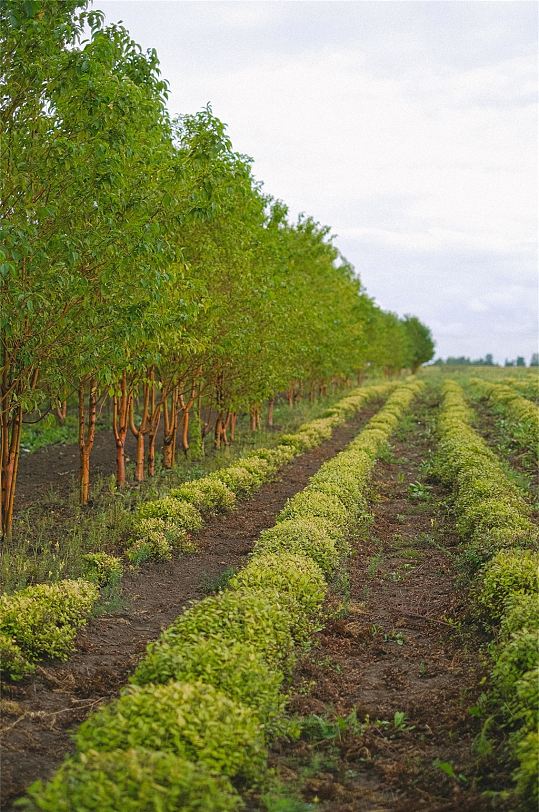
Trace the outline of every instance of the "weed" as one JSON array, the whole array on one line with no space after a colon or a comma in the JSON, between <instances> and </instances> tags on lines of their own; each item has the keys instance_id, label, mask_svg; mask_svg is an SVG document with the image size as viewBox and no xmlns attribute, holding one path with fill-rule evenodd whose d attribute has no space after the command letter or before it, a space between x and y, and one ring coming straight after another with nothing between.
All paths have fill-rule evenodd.
<instances>
[{"instance_id":1,"label":"weed","mask_svg":"<svg viewBox=\"0 0 539 812\"><path fill-rule=\"evenodd\" d=\"M370 557L366 570L367 576L371 578L375 576L384 558L384 554L379 552Z\"/></svg>"},{"instance_id":2,"label":"weed","mask_svg":"<svg viewBox=\"0 0 539 812\"><path fill-rule=\"evenodd\" d=\"M344 735L350 734L358 737L364 735L369 725L368 719L362 723L358 718L356 709L354 709L346 716L337 716L332 719L325 716L314 714L304 717L301 723L303 738L316 744L329 741L341 741Z\"/></svg>"},{"instance_id":3,"label":"weed","mask_svg":"<svg viewBox=\"0 0 539 812\"><path fill-rule=\"evenodd\" d=\"M376 728L380 730L385 730L389 733L396 732L400 733L407 732L414 730L416 726L408 724L405 711L396 711L392 720L382 720L378 719L373 723Z\"/></svg>"},{"instance_id":4,"label":"weed","mask_svg":"<svg viewBox=\"0 0 539 812\"><path fill-rule=\"evenodd\" d=\"M416 560L422 558L424 554L421 550L419 550L412 548L407 548L400 551L400 555L405 558Z\"/></svg>"},{"instance_id":5,"label":"weed","mask_svg":"<svg viewBox=\"0 0 539 812\"><path fill-rule=\"evenodd\" d=\"M406 639L402 632L393 630L384 634L383 638L384 642L395 642L399 646L405 645Z\"/></svg>"},{"instance_id":6,"label":"weed","mask_svg":"<svg viewBox=\"0 0 539 812\"><path fill-rule=\"evenodd\" d=\"M444 774L460 783L467 783L467 779L465 775L461 773L457 773L454 766L451 762L441 760L436 758L433 762L433 766L443 772Z\"/></svg>"},{"instance_id":7,"label":"weed","mask_svg":"<svg viewBox=\"0 0 539 812\"><path fill-rule=\"evenodd\" d=\"M226 588L230 580L237 573L237 568L233 567L228 567L215 576L205 576L201 584L201 588L205 593L210 594L219 592Z\"/></svg>"},{"instance_id":8,"label":"weed","mask_svg":"<svg viewBox=\"0 0 539 812\"><path fill-rule=\"evenodd\" d=\"M409 725L407 721L405 712L401 711L396 711L394 715L393 722L393 726L395 730L401 732L405 732L413 730L416 727L413 725Z\"/></svg>"},{"instance_id":9,"label":"weed","mask_svg":"<svg viewBox=\"0 0 539 812\"><path fill-rule=\"evenodd\" d=\"M432 497L432 487L425 483L420 481L412 481L408 487L408 495L412 500L423 501L430 501Z\"/></svg>"}]
</instances>

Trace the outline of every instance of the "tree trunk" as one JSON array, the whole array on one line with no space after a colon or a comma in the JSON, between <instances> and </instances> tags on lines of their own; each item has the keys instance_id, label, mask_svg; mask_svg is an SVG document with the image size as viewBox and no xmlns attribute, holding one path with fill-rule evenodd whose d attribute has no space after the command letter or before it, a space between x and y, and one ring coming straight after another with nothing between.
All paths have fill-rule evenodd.
<instances>
[{"instance_id":1,"label":"tree trunk","mask_svg":"<svg viewBox=\"0 0 539 812\"><path fill-rule=\"evenodd\" d=\"M275 398L273 397L268 400L267 426L270 428L273 428L274 422L274 410Z\"/></svg>"},{"instance_id":2,"label":"tree trunk","mask_svg":"<svg viewBox=\"0 0 539 812\"><path fill-rule=\"evenodd\" d=\"M218 451L221 446L223 427L222 414L223 413L219 412L216 417L214 429L214 446Z\"/></svg>"},{"instance_id":3,"label":"tree trunk","mask_svg":"<svg viewBox=\"0 0 539 812\"><path fill-rule=\"evenodd\" d=\"M62 401L58 400L55 407L55 412L57 420L60 425L64 425L67 415L67 400Z\"/></svg>"},{"instance_id":4,"label":"tree trunk","mask_svg":"<svg viewBox=\"0 0 539 812\"><path fill-rule=\"evenodd\" d=\"M89 382L88 409L88 425L86 429L85 399L86 391L86 386L85 382L81 382L79 386L78 398L79 430L80 472L80 501L82 505L86 505L89 500L90 482L90 459L94 444L97 413L97 382L92 378Z\"/></svg>"},{"instance_id":5,"label":"tree trunk","mask_svg":"<svg viewBox=\"0 0 539 812\"><path fill-rule=\"evenodd\" d=\"M11 404L5 400L3 404L1 427L1 456L0 487L1 491L0 508L2 536L8 539L11 538L12 531L15 493L20 451L20 444L23 414L21 404L12 409Z\"/></svg>"},{"instance_id":6,"label":"tree trunk","mask_svg":"<svg viewBox=\"0 0 539 812\"><path fill-rule=\"evenodd\" d=\"M172 469L175 458L175 450L177 427L177 417L178 395L177 387L174 387L171 394L164 392L163 401L163 418L164 422L163 451L163 465L165 469ZM169 396L170 398L170 409L169 406Z\"/></svg>"},{"instance_id":7,"label":"tree trunk","mask_svg":"<svg viewBox=\"0 0 539 812\"><path fill-rule=\"evenodd\" d=\"M182 448L185 455L187 455L189 448L189 432L190 412L195 402L197 395L197 387L195 382L193 380L189 398L186 403L182 394L180 394L179 399L180 406L182 410L182 427L181 436Z\"/></svg>"},{"instance_id":8,"label":"tree trunk","mask_svg":"<svg viewBox=\"0 0 539 812\"><path fill-rule=\"evenodd\" d=\"M15 494L20 455L20 448L23 419L23 407L14 397L14 393L19 394L18 389L12 390L9 379L9 364L4 347L3 360L4 365L0 388L0 530L3 538L11 538L13 522ZM39 369L35 368L31 371L29 386L31 392L35 389L39 376Z\"/></svg>"},{"instance_id":9,"label":"tree trunk","mask_svg":"<svg viewBox=\"0 0 539 812\"><path fill-rule=\"evenodd\" d=\"M154 384L154 373L153 368L148 371L148 377L143 386L142 413L141 419L138 428L135 423L134 404L132 400L129 412L129 422L131 430L137 441L136 450L135 473L135 481L140 482L144 481L145 465L145 439L146 435L150 430L150 420L152 416L150 413L150 405Z\"/></svg>"},{"instance_id":10,"label":"tree trunk","mask_svg":"<svg viewBox=\"0 0 539 812\"><path fill-rule=\"evenodd\" d=\"M226 446L230 445L229 444L227 433L231 420L231 413L232 412L228 411L225 419L222 423L221 430L221 435L222 443Z\"/></svg>"},{"instance_id":11,"label":"tree trunk","mask_svg":"<svg viewBox=\"0 0 539 812\"><path fill-rule=\"evenodd\" d=\"M125 456L125 442L128 429L129 417L132 395L128 392L126 371L123 372L121 384L121 392L120 396L114 395L113 402L113 430L116 446L116 478L118 487L123 488L126 483Z\"/></svg>"},{"instance_id":12,"label":"tree trunk","mask_svg":"<svg viewBox=\"0 0 539 812\"><path fill-rule=\"evenodd\" d=\"M156 406L155 385L152 388L150 410L150 426L148 436L148 454L147 469L149 478L155 475L156 441L161 418L161 401Z\"/></svg>"},{"instance_id":13,"label":"tree trunk","mask_svg":"<svg viewBox=\"0 0 539 812\"><path fill-rule=\"evenodd\" d=\"M237 415L236 411L231 413L230 422L230 441L233 442L235 441L235 436L237 421Z\"/></svg>"}]
</instances>

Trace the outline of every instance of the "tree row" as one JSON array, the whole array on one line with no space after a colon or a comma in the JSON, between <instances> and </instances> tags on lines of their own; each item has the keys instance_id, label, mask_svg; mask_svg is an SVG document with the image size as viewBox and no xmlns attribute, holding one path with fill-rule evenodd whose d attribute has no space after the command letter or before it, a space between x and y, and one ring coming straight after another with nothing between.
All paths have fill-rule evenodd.
<instances>
[{"instance_id":1,"label":"tree row","mask_svg":"<svg viewBox=\"0 0 539 812\"><path fill-rule=\"evenodd\" d=\"M434 347L428 329L414 317L401 318L380 309L365 292L351 265L341 255L328 228L303 215L293 221L285 204L268 196L254 177L250 159L234 151L225 127L208 108L173 120L166 110L167 84L161 77L156 52L143 52L121 25L105 25L103 14L78 1L6 0L0 9L1 41L1 251L0 255L1 505L3 533L9 534L12 523L22 425L76 397L79 411L82 502L88 500L96 416L105 398L111 398L118 486L125 485L125 442L129 430L137 437L136 479L155 472L157 429L163 431L163 465L172 466L176 447L188 448L190 415L195 411L205 433L212 431L216 445L230 441L238 412L249 412L254 430L259 424L262 403L271 410L276 393L287 393L291 402L301 393L315 393L375 369L389 375L431 359Z\"/></svg>"}]
</instances>

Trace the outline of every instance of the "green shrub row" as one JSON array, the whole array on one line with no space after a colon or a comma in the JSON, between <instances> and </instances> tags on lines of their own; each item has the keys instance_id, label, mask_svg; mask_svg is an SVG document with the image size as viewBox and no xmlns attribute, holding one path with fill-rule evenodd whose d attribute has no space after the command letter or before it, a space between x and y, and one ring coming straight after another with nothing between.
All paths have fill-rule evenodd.
<instances>
[{"instance_id":1,"label":"green shrub row","mask_svg":"<svg viewBox=\"0 0 539 812\"><path fill-rule=\"evenodd\" d=\"M208 516L233 509L238 498L248 497L275 476L276 472L298 455L319 445L330 437L337 426L342 424L371 400L384 395L392 388L393 384L379 384L358 389L328 409L322 417L304 424L294 433L282 435L278 446L272 449L259 449L248 454L230 465L197 480L191 481L170 491L166 497L141 503L133 516L132 532L127 540L126 557L136 565L151 558L170 559L175 551L189 552L194 548L188 534L199 529Z\"/></svg>"},{"instance_id":2,"label":"green shrub row","mask_svg":"<svg viewBox=\"0 0 539 812\"><path fill-rule=\"evenodd\" d=\"M269 738L286 730L284 682L291 672L297 653L307 648L314 631L321 626L329 577L348 548L346 537L366 511L364 492L377 453L383 448L402 413L417 390L417 385L403 385L390 396L386 405L349 447L323 466L306 489L312 507L298 496L288 502L276 527L286 529L285 535L272 540L268 532L261 535L248 564L231 579L224 591L191 605L152 643L120 697L91 715L79 728L75 736L76 749L49 783L36 782L29 790L23 806L28 810L135 810L176 811L243 809L239 790L258 782L264 773Z\"/></svg>"},{"instance_id":3,"label":"green shrub row","mask_svg":"<svg viewBox=\"0 0 539 812\"><path fill-rule=\"evenodd\" d=\"M530 517L530 509L517 486L509 480L500 461L494 452L472 427L471 422L472 413L466 403L462 389L455 381L447 381L444 386L444 401L439 420L439 439L434 469L440 478L452 487L458 532L468 543L467 555L471 566L478 567L487 560L500 548L533 547L537 541L537 531Z\"/></svg>"},{"instance_id":4,"label":"green shrub row","mask_svg":"<svg viewBox=\"0 0 539 812\"><path fill-rule=\"evenodd\" d=\"M360 388L337 403L321 418L302 425L296 433L284 436L280 445L273 449L260 449L245 456L232 465L200 479L188 482L170 491L169 496L140 504L136 512L126 554L129 561L135 565L154 558L165 560L172 558L173 552L191 552L196 549L189 534L201 528L207 516L232 509L238 497L249 496L295 456L327 439L336 427L360 409L370 400L383 395L393 387L391 383ZM97 599L96 587L115 586L121 580L123 568L119 558L101 552L86 555L84 579L77 581L76 593L80 596L79 610L73 614L73 581L61 581L56 584L33 586L1 599L0 610L0 672L13 680L17 680L34 672L36 660L55 657L66 658L71 653L77 630L87 619ZM24 613L19 617L18 606L24 606ZM86 601L85 595L93 595L91 602Z\"/></svg>"},{"instance_id":5,"label":"green shrub row","mask_svg":"<svg viewBox=\"0 0 539 812\"><path fill-rule=\"evenodd\" d=\"M537 531L531 521L528 507L505 473L497 457L470 425L471 414L465 402L463 391L455 382L449 381L444 385L444 397L439 423L439 441L436 466L439 476L452 486L459 532L468 543L467 560L473 562L478 575L475 599L482 619L497 628L496 637L491 647L493 659L489 698L505 726L510 728L509 747L518 765L514 774L516 789L522 808L537 808L537 758L539 754L537 732L539 645L539 599Z\"/></svg>"},{"instance_id":6,"label":"green shrub row","mask_svg":"<svg viewBox=\"0 0 539 812\"><path fill-rule=\"evenodd\" d=\"M512 437L518 445L533 452L537 452L539 445L539 408L532 402L515 391L513 387L503 384L492 382L479 378L474 378L471 382L479 393L489 401L495 412L502 415L506 419Z\"/></svg>"},{"instance_id":7,"label":"green shrub row","mask_svg":"<svg viewBox=\"0 0 539 812\"><path fill-rule=\"evenodd\" d=\"M77 631L85 624L98 598L99 591L96 583L80 579L63 581L56 583L30 586L11 595L0 595L0 667L3 674L15 681L35 671L35 662L43 658L52 657L64 660L72 652Z\"/></svg>"}]
</instances>

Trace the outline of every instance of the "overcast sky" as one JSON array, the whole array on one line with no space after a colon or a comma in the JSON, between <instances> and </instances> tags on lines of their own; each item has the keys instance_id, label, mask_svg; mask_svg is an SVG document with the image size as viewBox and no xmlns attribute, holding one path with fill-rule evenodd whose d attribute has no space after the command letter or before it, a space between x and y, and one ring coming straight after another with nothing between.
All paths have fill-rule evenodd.
<instances>
[{"instance_id":1,"label":"overcast sky","mask_svg":"<svg viewBox=\"0 0 539 812\"><path fill-rule=\"evenodd\" d=\"M433 329L438 354L481 356L490 351L499 361L522 354L528 358L537 348L537 6L535 2L270 2L185 2L178 0L95 0L94 7L105 11L108 22L122 20L142 47L155 47L171 89L169 107L173 113L195 112L211 101L214 113L227 123L235 149L253 157L255 175L264 182L266 191L286 202L294 214L304 211L335 230L338 246L355 267L369 293L386 309L417 315Z\"/></svg>"}]
</instances>

